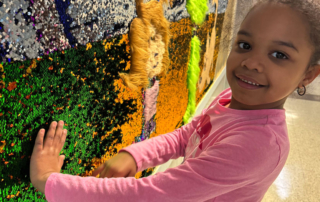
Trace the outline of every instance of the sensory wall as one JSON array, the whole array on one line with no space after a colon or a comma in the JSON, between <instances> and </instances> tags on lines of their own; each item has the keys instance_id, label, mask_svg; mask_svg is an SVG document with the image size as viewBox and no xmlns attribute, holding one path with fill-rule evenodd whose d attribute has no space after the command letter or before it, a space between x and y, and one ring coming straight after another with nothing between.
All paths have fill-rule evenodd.
<instances>
[{"instance_id":1,"label":"sensory wall","mask_svg":"<svg viewBox=\"0 0 320 202\"><path fill-rule=\"evenodd\" d=\"M45 201L45 196L33 187L29 175L30 159L37 134L42 127L47 131L52 121L63 120L68 132L66 142L61 154L66 156L61 172L84 177L90 176L93 170L117 154L120 149L175 130L186 124L193 114L197 105L213 83L223 23L228 0L76 0L0 0L0 201ZM155 168L151 168L136 174L136 179L149 176Z\"/></svg>"}]
</instances>

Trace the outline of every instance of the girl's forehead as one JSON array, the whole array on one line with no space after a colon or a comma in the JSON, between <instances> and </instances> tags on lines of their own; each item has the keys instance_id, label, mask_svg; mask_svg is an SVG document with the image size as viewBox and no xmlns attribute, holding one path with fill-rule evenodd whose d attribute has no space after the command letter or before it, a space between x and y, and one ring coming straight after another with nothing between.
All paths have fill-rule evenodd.
<instances>
[{"instance_id":1,"label":"girl's forehead","mask_svg":"<svg viewBox=\"0 0 320 202\"><path fill-rule=\"evenodd\" d=\"M244 20L241 25L240 30L244 30L252 35L252 37L257 37L265 39L285 39L293 41L299 45L305 44L309 37L306 20L303 17L299 12L294 10L289 7L284 5L272 4L267 4L259 6L251 11Z\"/></svg>"}]
</instances>

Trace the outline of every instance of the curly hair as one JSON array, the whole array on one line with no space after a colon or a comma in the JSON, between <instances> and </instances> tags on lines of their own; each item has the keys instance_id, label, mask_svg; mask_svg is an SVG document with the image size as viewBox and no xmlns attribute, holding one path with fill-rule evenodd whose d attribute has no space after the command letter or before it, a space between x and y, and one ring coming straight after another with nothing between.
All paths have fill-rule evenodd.
<instances>
[{"instance_id":1,"label":"curly hair","mask_svg":"<svg viewBox=\"0 0 320 202\"><path fill-rule=\"evenodd\" d=\"M247 15L254 9L263 4L269 3L282 4L288 6L293 9L297 11L303 15L309 26L307 26L309 33L310 39L310 43L314 48L312 56L311 56L307 70L311 67L315 65L320 64L320 5L319 0L257 0L256 4L251 8L247 14Z\"/></svg>"}]
</instances>

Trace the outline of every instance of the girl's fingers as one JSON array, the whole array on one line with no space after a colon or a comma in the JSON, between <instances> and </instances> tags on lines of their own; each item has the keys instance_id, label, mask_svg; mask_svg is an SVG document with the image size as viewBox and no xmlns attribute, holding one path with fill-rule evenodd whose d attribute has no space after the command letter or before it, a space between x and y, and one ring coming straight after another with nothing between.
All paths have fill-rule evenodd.
<instances>
[{"instance_id":1,"label":"girl's fingers","mask_svg":"<svg viewBox=\"0 0 320 202\"><path fill-rule=\"evenodd\" d=\"M52 122L49 128L49 131L47 132L47 136L46 136L44 144L44 147L51 147L53 144L55 136L56 130L57 122L53 121L55 122Z\"/></svg>"},{"instance_id":2,"label":"girl's fingers","mask_svg":"<svg viewBox=\"0 0 320 202\"><path fill-rule=\"evenodd\" d=\"M100 172L100 174L99 178L104 178L104 175L105 171L104 170Z\"/></svg>"},{"instance_id":3,"label":"girl's fingers","mask_svg":"<svg viewBox=\"0 0 320 202\"><path fill-rule=\"evenodd\" d=\"M64 123L63 121L59 121L56 126L57 127L53 127L53 132L54 130L53 135L54 135L53 137L53 141L52 145L56 151L58 149L60 150L55 152L61 153L60 152L62 148L61 147L61 139L63 135L63 129Z\"/></svg>"},{"instance_id":4,"label":"girl's fingers","mask_svg":"<svg viewBox=\"0 0 320 202\"><path fill-rule=\"evenodd\" d=\"M133 171L131 171L128 176L129 177L134 177L136 173Z\"/></svg>"},{"instance_id":5,"label":"girl's fingers","mask_svg":"<svg viewBox=\"0 0 320 202\"><path fill-rule=\"evenodd\" d=\"M58 149L59 154L62 150L64 146L67 134L67 130L65 128L62 133L62 134L58 148Z\"/></svg>"},{"instance_id":6,"label":"girl's fingers","mask_svg":"<svg viewBox=\"0 0 320 202\"><path fill-rule=\"evenodd\" d=\"M135 175L134 171L130 171L125 177L125 178L130 177L134 177Z\"/></svg>"},{"instance_id":7,"label":"girl's fingers","mask_svg":"<svg viewBox=\"0 0 320 202\"><path fill-rule=\"evenodd\" d=\"M106 170L105 169L104 177L109 178L110 178L114 177L115 173L115 172L110 169Z\"/></svg>"},{"instance_id":8,"label":"girl's fingers","mask_svg":"<svg viewBox=\"0 0 320 202\"><path fill-rule=\"evenodd\" d=\"M42 150L43 148L43 140L45 132L45 131L46 130L43 129L39 130L39 131L35 141L35 145L33 150Z\"/></svg>"},{"instance_id":9,"label":"girl's fingers","mask_svg":"<svg viewBox=\"0 0 320 202\"><path fill-rule=\"evenodd\" d=\"M113 176L114 172L109 168L109 169L105 167L104 168L103 170L100 174L100 178L111 178Z\"/></svg>"},{"instance_id":10,"label":"girl's fingers","mask_svg":"<svg viewBox=\"0 0 320 202\"><path fill-rule=\"evenodd\" d=\"M97 169L93 171L92 176L97 176L103 169L104 168L104 164L102 164L102 165L97 168Z\"/></svg>"},{"instance_id":11,"label":"girl's fingers","mask_svg":"<svg viewBox=\"0 0 320 202\"><path fill-rule=\"evenodd\" d=\"M104 178L106 175L106 169L103 169L101 173L100 171L100 175L99 178Z\"/></svg>"},{"instance_id":12,"label":"girl's fingers","mask_svg":"<svg viewBox=\"0 0 320 202\"><path fill-rule=\"evenodd\" d=\"M119 172L115 172L117 173L114 173L111 177L115 178L122 177L127 177L129 173L127 174Z\"/></svg>"}]
</instances>

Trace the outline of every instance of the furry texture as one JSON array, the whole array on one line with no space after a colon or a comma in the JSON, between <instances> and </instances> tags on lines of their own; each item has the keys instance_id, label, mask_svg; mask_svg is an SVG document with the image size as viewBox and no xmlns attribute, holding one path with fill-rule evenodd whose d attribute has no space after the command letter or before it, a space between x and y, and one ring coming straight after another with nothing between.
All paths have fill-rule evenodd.
<instances>
[{"instance_id":1,"label":"furry texture","mask_svg":"<svg viewBox=\"0 0 320 202\"><path fill-rule=\"evenodd\" d=\"M150 28L151 35L151 39L149 45L150 56L148 61L146 65L147 73L148 71L148 76L149 78L153 78L155 76L160 74L162 70L162 63L163 57L165 53L165 45L162 40L162 36L159 34L157 34L155 29L152 25Z\"/></svg>"},{"instance_id":2,"label":"furry texture","mask_svg":"<svg viewBox=\"0 0 320 202\"><path fill-rule=\"evenodd\" d=\"M138 18L135 18L131 23L129 36L131 51L131 66L129 74L123 73L118 73L124 82L125 85L131 89L138 91L140 87L147 88L149 84L148 76L151 71L151 76L155 76L162 73L166 74L168 69L169 62L170 62L168 50L168 46L170 38L170 30L169 32L170 24L164 16L163 9L163 4L168 2L165 0L161 0L158 2L157 0L153 0L147 3L143 3L143 0L136 0L136 6ZM152 73L151 69L146 68L150 59L150 57L154 57L150 48L150 40L153 40L152 31L152 26L156 32L155 37L157 34L161 36L161 40L164 45L165 49L160 67L160 71L155 71Z\"/></svg>"},{"instance_id":3,"label":"furry texture","mask_svg":"<svg viewBox=\"0 0 320 202\"><path fill-rule=\"evenodd\" d=\"M200 48L201 43L198 37L194 36L191 41L191 50L189 63L188 67L187 78L187 88L189 89L188 104L185 114L183 118L184 123L188 123L189 118L194 114L196 106L196 97L197 83L199 78L200 70L199 66L200 58L200 52L201 46Z\"/></svg>"},{"instance_id":4,"label":"furry texture","mask_svg":"<svg viewBox=\"0 0 320 202\"><path fill-rule=\"evenodd\" d=\"M207 0L188 0L186 6L189 14L190 14L192 22L198 25L202 24L205 19L206 13L208 11Z\"/></svg>"}]
</instances>

